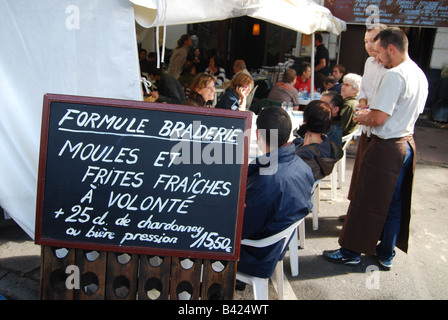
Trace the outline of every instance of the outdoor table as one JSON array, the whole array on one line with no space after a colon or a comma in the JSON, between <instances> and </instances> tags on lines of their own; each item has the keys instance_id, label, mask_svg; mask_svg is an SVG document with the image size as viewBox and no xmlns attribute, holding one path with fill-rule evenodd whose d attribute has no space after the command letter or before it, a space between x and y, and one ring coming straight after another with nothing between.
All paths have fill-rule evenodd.
<instances>
[{"instance_id":1,"label":"outdoor table","mask_svg":"<svg viewBox=\"0 0 448 320\"><path fill-rule=\"evenodd\" d=\"M256 132L255 134L256 128L256 123L257 115L254 114L252 117L251 136L250 142L249 157L249 162L259 156L262 155L257 143ZM289 140L290 141L294 140L295 138L293 134L293 130L297 128L302 124L303 120L303 112L301 111L288 111L289 116L290 115L292 123L292 128Z\"/></svg>"}]
</instances>

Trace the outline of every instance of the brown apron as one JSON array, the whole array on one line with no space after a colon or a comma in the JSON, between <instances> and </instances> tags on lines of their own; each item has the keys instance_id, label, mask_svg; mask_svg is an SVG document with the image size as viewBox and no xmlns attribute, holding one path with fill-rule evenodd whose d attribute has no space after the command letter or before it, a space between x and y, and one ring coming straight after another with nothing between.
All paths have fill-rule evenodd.
<instances>
[{"instance_id":1,"label":"brown apron","mask_svg":"<svg viewBox=\"0 0 448 320\"><path fill-rule=\"evenodd\" d=\"M358 178L363 156L367 147L367 145L370 141L370 137L367 136L367 134L363 132L359 138L356 156L352 172L351 181L349 190L348 195L348 200L353 200L355 191L357 188Z\"/></svg>"},{"instance_id":2,"label":"brown apron","mask_svg":"<svg viewBox=\"0 0 448 320\"><path fill-rule=\"evenodd\" d=\"M400 231L396 246L407 253L411 210L411 198L416 159L416 149L414 140L412 135L401 138L383 140L373 135L368 144L362 159L357 185L354 195L349 207L342 231L339 238L339 244L345 248L359 253L374 254L376 246L381 234L401 168L406 154L407 141L414 151L413 164L405 174L402 187L402 215Z\"/></svg>"}]
</instances>

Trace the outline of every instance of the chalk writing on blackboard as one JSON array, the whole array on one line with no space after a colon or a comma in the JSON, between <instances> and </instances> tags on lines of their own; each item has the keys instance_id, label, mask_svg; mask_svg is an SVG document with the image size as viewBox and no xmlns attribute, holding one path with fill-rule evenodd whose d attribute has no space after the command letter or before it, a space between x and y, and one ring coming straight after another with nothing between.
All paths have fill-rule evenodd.
<instances>
[{"instance_id":1,"label":"chalk writing on blackboard","mask_svg":"<svg viewBox=\"0 0 448 320\"><path fill-rule=\"evenodd\" d=\"M44 117L39 176L36 243L71 246L83 248L94 248L133 252L161 252L166 255L182 255L237 259L244 203L245 175L247 168L247 156L245 144L245 131L250 128L250 114L244 112L234 113L210 112L202 113L203 108L190 108L180 109L165 105L154 109L143 108L141 104L128 102L131 106L119 106L115 100L89 98L87 103L82 98L72 97L65 103L63 96L51 95L47 100L46 112Z\"/></svg>"},{"instance_id":2,"label":"chalk writing on blackboard","mask_svg":"<svg viewBox=\"0 0 448 320\"><path fill-rule=\"evenodd\" d=\"M324 6L328 8L335 16L349 23L364 24L368 21L371 11L366 9L370 6L377 6L379 15L379 23L390 25L409 26L432 27L448 27L448 1L432 0L433 1L403 0L389 0L385 1L373 0L361 0L345 1L325 0Z\"/></svg>"}]
</instances>

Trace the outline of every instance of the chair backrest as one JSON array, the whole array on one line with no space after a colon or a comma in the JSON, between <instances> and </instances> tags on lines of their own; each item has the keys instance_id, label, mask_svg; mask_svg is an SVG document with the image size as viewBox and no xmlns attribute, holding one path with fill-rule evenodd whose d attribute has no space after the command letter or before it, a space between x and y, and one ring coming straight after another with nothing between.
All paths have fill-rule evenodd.
<instances>
[{"instance_id":1,"label":"chair backrest","mask_svg":"<svg viewBox=\"0 0 448 320\"><path fill-rule=\"evenodd\" d=\"M249 109L257 115L258 115L263 108L269 106L277 106L281 107L282 103L281 101L278 101L265 98L265 99L258 100L251 105Z\"/></svg>"},{"instance_id":2,"label":"chair backrest","mask_svg":"<svg viewBox=\"0 0 448 320\"><path fill-rule=\"evenodd\" d=\"M311 195L313 195L317 187L322 180L323 179L318 179L320 180L316 180L313 185L311 193Z\"/></svg>"},{"instance_id":3,"label":"chair backrest","mask_svg":"<svg viewBox=\"0 0 448 320\"><path fill-rule=\"evenodd\" d=\"M298 225L302 222L303 218L295 222L287 228L280 232L271 236L261 239L256 240L246 239L241 240L241 244L243 245L260 248L269 246L278 242L284 239L285 240L281 252L283 252L291 236L296 229Z\"/></svg>"},{"instance_id":4,"label":"chair backrest","mask_svg":"<svg viewBox=\"0 0 448 320\"><path fill-rule=\"evenodd\" d=\"M256 91L258 87L258 85L254 87L249 94L246 99L246 110L250 110L249 109L251 105Z\"/></svg>"},{"instance_id":5,"label":"chair backrest","mask_svg":"<svg viewBox=\"0 0 448 320\"><path fill-rule=\"evenodd\" d=\"M350 144L351 141L357 133L358 129L353 132L342 137L342 148L344 152Z\"/></svg>"}]
</instances>

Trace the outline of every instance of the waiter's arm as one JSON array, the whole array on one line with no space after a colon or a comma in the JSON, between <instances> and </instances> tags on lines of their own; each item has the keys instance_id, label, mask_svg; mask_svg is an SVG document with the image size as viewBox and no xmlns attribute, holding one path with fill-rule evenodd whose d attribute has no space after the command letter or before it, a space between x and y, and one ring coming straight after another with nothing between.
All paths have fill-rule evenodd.
<instances>
[{"instance_id":1,"label":"waiter's arm","mask_svg":"<svg viewBox=\"0 0 448 320\"><path fill-rule=\"evenodd\" d=\"M383 124L387 119L389 116L388 114L382 111L378 110L372 110L369 112L365 112L360 114L357 118L355 116L354 121L362 125L363 125L371 127L376 127Z\"/></svg>"},{"instance_id":2,"label":"waiter's arm","mask_svg":"<svg viewBox=\"0 0 448 320\"><path fill-rule=\"evenodd\" d=\"M315 66L315 72L316 72L326 67L326 59L320 59L319 62L319 64Z\"/></svg>"}]
</instances>

